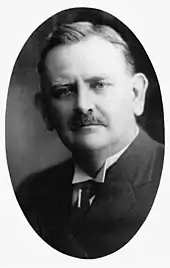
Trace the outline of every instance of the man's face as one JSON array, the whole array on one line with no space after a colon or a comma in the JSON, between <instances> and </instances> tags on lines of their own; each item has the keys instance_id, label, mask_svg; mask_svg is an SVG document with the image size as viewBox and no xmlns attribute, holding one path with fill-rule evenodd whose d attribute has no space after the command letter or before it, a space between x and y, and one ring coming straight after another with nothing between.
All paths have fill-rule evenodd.
<instances>
[{"instance_id":1,"label":"man's face","mask_svg":"<svg viewBox=\"0 0 170 268\"><path fill-rule=\"evenodd\" d=\"M132 83L133 76L128 71L124 57L120 48L115 46L101 37L94 36L70 45L63 45L53 48L47 55L45 63L46 65L48 80L47 92L49 93L51 112L54 126L64 144L71 150L80 149L92 151L107 148L111 148L116 151L121 149L128 141L130 136L134 130L135 123L133 102L135 98Z\"/></svg>"}]
</instances>

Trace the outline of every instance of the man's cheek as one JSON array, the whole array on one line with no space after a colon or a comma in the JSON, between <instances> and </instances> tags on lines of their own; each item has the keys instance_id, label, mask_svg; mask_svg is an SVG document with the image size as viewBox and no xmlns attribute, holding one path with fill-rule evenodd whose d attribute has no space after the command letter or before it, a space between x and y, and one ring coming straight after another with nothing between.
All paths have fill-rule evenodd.
<instances>
[{"instance_id":1,"label":"man's cheek","mask_svg":"<svg viewBox=\"0 0 170 268\"><path fill-rule=\"evenodd\" d=\"M71 112L70 114L66 113L67 114L63 113L58 113L57 117L56 118L56 122L58 126L59 127L63 130L65 130L69 129L69 124L68 124L70 120L71 116Z\"/></svg>"}]
</instances>

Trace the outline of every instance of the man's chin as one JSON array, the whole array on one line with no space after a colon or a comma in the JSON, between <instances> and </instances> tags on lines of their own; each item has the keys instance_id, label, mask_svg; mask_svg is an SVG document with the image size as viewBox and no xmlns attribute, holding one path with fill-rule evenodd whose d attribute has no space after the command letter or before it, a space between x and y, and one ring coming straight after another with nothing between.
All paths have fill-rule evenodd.
<instances>
[{"instance_id":1,"label":"man's chin","mask_svg":"<svg viewBox=\"0 0 170 268\"><path fill-rule=\"evenodd\" d=\"M87 151L85 152L90 152L97 151L103 148L104 146L101 145L103 144L96 144L92 143L94 144L86 143L77 143L73 145L71 151L76 151L76 150L84 152Z\"/></svg>"},{"instance_id":2,"label":"man's chin","mask_svg":"<svg viewBox=\"0 0 170 268\"><path fill-rule=\"evenodd\" d=\"M90 135L86 136L83 136L82 138L82 136L74 140L74 144L73 142L72 147L90 151L97 150L106 146L107 139L103 137L96 135Z\"/></svg>"},{"instance_id":3,"label":"man's chin","mask_svg":"<svg viewBox=\"0 0 170 268\"><path fill-rule=\"evenodd\" d=\"M72 151L72 150L77 149L87 150L91 151L92 150L96 150L101 148L107 144L108 138L105 131L107 130L102 126L93 125L95 126L90 126L82 127L74 131L70 131L64 135L60 135L60 137L62 141L68 149Z\"/></svg>"}]
</instances>

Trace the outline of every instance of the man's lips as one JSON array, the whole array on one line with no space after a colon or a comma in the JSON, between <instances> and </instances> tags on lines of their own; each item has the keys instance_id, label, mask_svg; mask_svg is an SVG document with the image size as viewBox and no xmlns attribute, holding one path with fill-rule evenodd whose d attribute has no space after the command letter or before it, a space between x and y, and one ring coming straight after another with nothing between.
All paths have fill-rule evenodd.
<instances>
[{"instance_id":1,"label":"man's lips","mask_svg":"<svg viewBox=\"0 0 170 268\"><path fill-rule=\"evenodd\" d=\"M85 128L88 127L86 128L91 127L102 126L102 124L97 123L95 124L90 123L86 124L80 124L71 128L72 131L76 131L82 128Z\"/></svg>"}]
</instances>

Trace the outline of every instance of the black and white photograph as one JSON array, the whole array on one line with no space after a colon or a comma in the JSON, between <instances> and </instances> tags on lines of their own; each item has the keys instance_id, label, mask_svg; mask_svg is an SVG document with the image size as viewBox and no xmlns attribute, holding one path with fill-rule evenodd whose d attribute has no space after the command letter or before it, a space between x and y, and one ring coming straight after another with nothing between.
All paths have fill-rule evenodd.
<instances>
[{"instance_id":1,"label":"black and white photograph","mask_svg":"<svg viewBox=\"0 0 170 268\"><path fill-rule=\"evenodd\" d=\"M97 8L75 7L58 12L42 23L30 36L22 48L17 58L11 75L7 98L5 126L6 152L8 166L12 185L17 202L33 232L39 236L45 243L54 249L68 256L81 259L95 259L114 254L128 244L143 227L150 213L159 189L164 160L165 133L163 104L160 85L152 63L140 40L123 21L111 14Z\"/></svg>"}]
</instances>

